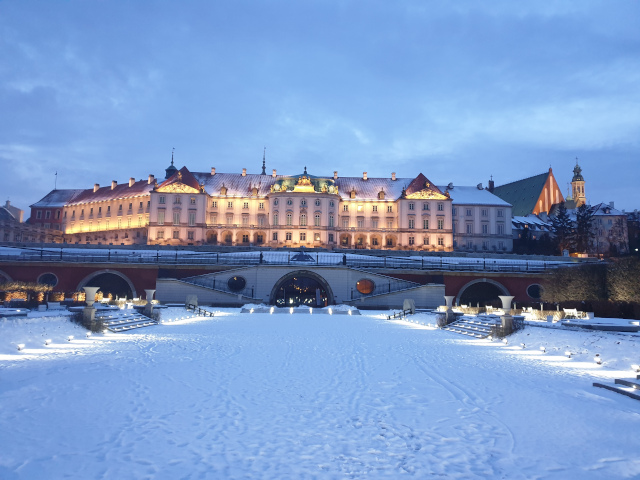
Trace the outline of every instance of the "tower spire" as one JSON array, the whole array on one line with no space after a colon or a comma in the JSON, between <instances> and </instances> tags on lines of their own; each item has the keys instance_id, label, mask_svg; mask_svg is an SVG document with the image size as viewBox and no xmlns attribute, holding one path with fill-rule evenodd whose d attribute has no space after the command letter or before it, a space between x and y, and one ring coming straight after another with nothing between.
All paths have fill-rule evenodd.
<instances>
[{"instance_id":1,"label":"tower spire","mask_svg":"<svg viewBox=\"0 0 640 480\"><path fill-rule=\"evenodd\" d=\"M265 164L266 158L266 147L265 145L263 152L262 172L261 174L264 175L266 175L266 162Z\"/></svg>"}]
</instances>

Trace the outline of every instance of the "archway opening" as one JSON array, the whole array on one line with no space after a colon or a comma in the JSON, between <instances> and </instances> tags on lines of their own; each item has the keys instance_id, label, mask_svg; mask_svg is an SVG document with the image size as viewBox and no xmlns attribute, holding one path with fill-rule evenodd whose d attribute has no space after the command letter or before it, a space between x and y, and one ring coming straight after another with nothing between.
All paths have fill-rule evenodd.
<instances>
[{"instance_id":1,"label":"archway opening","mask_svg":"<svg viewBox=\"0 0 640 480\"><path fill-rule=\"evenodd\" d=\"M291 307L303 305L311 307L322 307L327 306L330 302L330 296L325 287L319 280L308 275L300 273L286 278L280 282L275 290L275 295L274 302L277 307Z\"/></svg>"},{"instance_id":2,"label":"archway opening","mask_svg":"<svg viewBox=\"0 0 640 480\"><path fill-rule=\"evenodd\" d=\"M477 306L477 305L482 306L500 304L499 296L505 294L504 291L494 284L487 282L478 282L469 286L463 291L458 300L458 304L462 305Z\"/></svg>"},{"instance_id":3,"label":"archway opening","mask_svg":"<svg viewBox=\"0 0 640 480\"><path fill-rule=\"evenodd\" d=\"M133 293L128 283L124 278L112 273L105 272L97 275L90 279L84 286L88 286L99 287L105 298L110 294L111 294L113 298L133 298Z\"/></svg>"}]
</instances>

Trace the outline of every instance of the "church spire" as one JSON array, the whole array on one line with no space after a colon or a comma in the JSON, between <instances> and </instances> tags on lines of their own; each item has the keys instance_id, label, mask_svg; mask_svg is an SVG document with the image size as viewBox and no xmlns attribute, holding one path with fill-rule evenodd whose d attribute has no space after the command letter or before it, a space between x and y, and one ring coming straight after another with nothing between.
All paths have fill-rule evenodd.
<instances>
[{"instance_id":1,"label":"church spire","mask_svg":"<svg viewBox=\"0 0 640 480\"><path fill-rule=\"evenodd\" d=\"M571 184L572 188L572 194L576 207L578 207L586 203L585 185L585 181L582 175L582 170L578 163L578 159L576 156L576 164L573 170L574 173Z\"/></svg>"},{"instance_id":2,"label":"church spire","mask_svg":"<svg viewBox=\"0 0 640 480\"><path fill-rule=\"evenodd\" d=\"M263 154L262 171L261 175L266 175L266 145L264 148Z\"/></svg>"},{"instance_id":3,"label":"church spire","mask_svg":"<svg viewBox=\"0 0 640 480\"><path fill-rule=\"evenodd\" d=\"M172 150L171 164L167 169L166 167L165 171L166 172L165 179L171 178L170 177L177 172L177 168L174 165L174 152L175 148L172 148Z\"/></svg>"}]
</instances>

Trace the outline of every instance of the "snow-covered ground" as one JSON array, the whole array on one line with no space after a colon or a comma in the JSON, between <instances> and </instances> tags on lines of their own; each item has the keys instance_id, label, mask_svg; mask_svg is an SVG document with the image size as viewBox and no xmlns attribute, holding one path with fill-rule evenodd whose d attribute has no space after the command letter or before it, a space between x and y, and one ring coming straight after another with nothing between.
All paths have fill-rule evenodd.
<instances>
[{"instance_id":1,"label":"snow-covered ground","mask_svg":"<svg viewBox=\"0 0 640 480\"><path fill-rule=\"evenodd\" d=\"M163 324L130 333L85 336L85 331L61 317L0 319L0 479L71 479L324 478L488 478L591 479L640 477L640 402L593 386L592 381L631 377L630 364L640 361L639 336L530 327L512 336L508 344L472 339L406 321L386 321L386 312L362 312L361 316L240 314L238 309L221 310L212 318L191 318L184 310L170 308L163 310ZM421 323L433 323L436 318L426 313L410 318ZM600 352L605 364L597 367L592 358Z\"/></svg>"}]
</instances>

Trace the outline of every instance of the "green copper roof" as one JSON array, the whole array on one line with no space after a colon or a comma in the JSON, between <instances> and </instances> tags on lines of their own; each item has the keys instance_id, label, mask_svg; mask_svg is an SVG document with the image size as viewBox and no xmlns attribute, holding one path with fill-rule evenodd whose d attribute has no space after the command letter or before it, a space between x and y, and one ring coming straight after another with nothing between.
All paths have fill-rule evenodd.
<instances>
[{"instance_id":1,"label":"green copper roof","mask_svg":"<svg viewBox=\"0 0 640 480\"><path fill-rule=\"evenodd\" d=\"M540 196L549 175L549 171L545 173L500 186L494 188L493 194L504 200L512 205L512 216L525 216L532 213Z\"/></svg>"}]
</instances>

